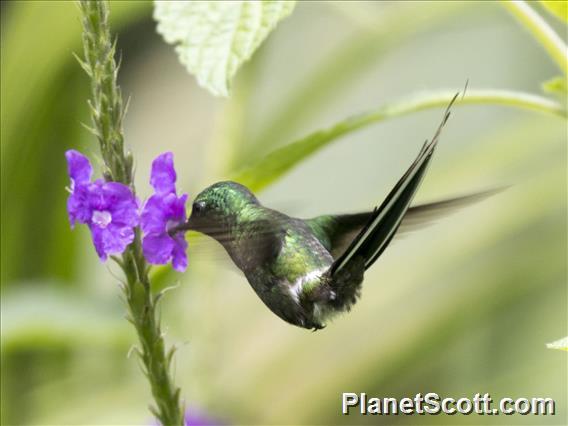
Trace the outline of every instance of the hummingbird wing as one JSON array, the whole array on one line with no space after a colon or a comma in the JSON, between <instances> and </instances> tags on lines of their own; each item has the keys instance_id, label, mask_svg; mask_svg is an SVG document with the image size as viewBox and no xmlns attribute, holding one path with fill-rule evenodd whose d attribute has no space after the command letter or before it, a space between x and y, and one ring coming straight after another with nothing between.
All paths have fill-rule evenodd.
<instances>
[{"instance_id":1,"label":"hummingbird wing","mask_svg":"<svg viewBox=\"0 0 568 426\"><path fill-rule=\"evenodd\" d=\"M439 219L455 212L460 209L474 204L503 191L507 187L500 187L491 189L452 198L440 200L433 202L420 204L415 206L411 206L404 217L395 237L400 238L410 233L436 223Z\"/></svg>"},{"instance_id":2,"label":"hummingbird wing","mask_svg":"<svg viewBox=\"0 0 568 426\"><path fill-rule=\"evenodd\" d=\"M399 227L422 180L429 164L443 127L446 123L450 115L450 109L458 94L456 94L448 106L441 122L431 141L426 141L414 162L399 180L380 206L375 209L367 223L351 243L344 253L337 258L331 267L330 272L332 277L341 273L344 268L348 271L352 268L348 266L353 262L358 263L363 262L364 269L368 269L373 264L386 248L391 241Z\"/></svg>"},{"instance_id":3,"label":"hummingbird wing","mask_svg":"<svg viewBox=\"0 0 568 426\"><path fill-rule=\"evenodd\" d=\"M305 221L319 240L330 252L335 260L344 252L373 216L373 211L353 214L331 215L318 216ZM453 213L460 209L481 201L501 191L500 188L477 192L465 195L412 206L408 209L395 235L395 239L428 226L434 223L441 218Z\"/></svg>"}]
</instances>

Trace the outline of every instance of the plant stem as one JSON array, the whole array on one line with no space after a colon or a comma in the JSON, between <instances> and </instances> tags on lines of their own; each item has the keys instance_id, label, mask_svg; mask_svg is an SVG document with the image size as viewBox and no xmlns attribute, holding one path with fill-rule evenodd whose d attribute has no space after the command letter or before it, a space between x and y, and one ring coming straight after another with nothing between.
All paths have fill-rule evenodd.
<instances>
[{"instance_id":1,"label":"plant stem","mask_svg":"<svg viewBox=\"0 0 568 426\"><path fill-rule=\"evenodd\" d=\"M503 105L522 109L526 109L567 118L568 114L565 108L560 103L545 97L523 92L495 89L468 89L463 97L459 97L454 106L469 105ZM429 92L411 96L410 98L389 104L369 113L359 116L360 126L369 121L376 121L436 107L445 107L457 92L447 91Z\"/></svg>"},{"instance_id":2,"label":"plant stem","mask_svg":"<svg viewBox=\"0 0 568 426\"><path fill-rule=\"evenodd\" d=\"M245 185L255 192L267 186L328 144L347 134L351 133L369 125L408 114L437 107L446 107L455 95L456 91L440 91L421 94L387 104L369 112L350 117L329 128L316 131L298 140L273 151L267 155L233 174L230 178ZM557 102L541 96L520 92L486 89L488 90L468 90L464 97L456 100L454 107L471 104L490 105L505 105L523 109L528 109L558 116L567 119L567 110Z\"/></svg>"},{"instance_id":3,"label":"plant stem","mask_svg":"<svg viewBox=\"0 0 568 426\"><path fill-rule=\"evenodd\" d=\"M520 0L511 1L503 0L501 4L506 8L527 28L544 48L565 74L568 74L568 47L564 42L545 20L524 1Z\"/></svg>"},{"instance_id":4,"label":"plant stem","mask_svg":"<svg viewBox=\"0 0 568 426\"><path fill-rule=\"evenodd\" d=\"M78 59L91 79L92 98L90 104L93 128L91 129L98 139L105 169L104 174L107 181L121 182L131 187L133 191L132 155L124 150L122 123L124 110L121 93L117 83L118 67L114 59L115 45L111 39L108 21L109 7L107 1L93 1L81 0L78 5L82 14L83 32L84 60ZM162 425L183 425L183 412L180 401L180 389L176 387L170 374L173 349L166 351L165 345L156 308L158 297L153 296L148 275L148 268L141 249L140 232L137 228L134 242L127 249L118 262L126 275L126 282L122 287L129 312L128 320L134 325L140 342L140 348L135 352L140 356L145 374L149 380L156 407L150 407L153 414L158 418Z\"/></svg>"}]
</instances>

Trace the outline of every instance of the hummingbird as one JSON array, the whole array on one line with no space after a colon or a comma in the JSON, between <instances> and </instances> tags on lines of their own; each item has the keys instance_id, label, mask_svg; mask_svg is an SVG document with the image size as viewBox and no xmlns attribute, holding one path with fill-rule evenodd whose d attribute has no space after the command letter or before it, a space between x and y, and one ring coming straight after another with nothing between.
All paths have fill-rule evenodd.
<instances>
[{"instance_id":1,"label":"hummingbird","mask_svg":"<svg viewBox=\"0 0 568 426\"><path fill-rule=\"evenodd\" d=\"M389 245L403 223L406 231L418 224L431 221L433 214L483 198L487 193L479 193L411 207L411 202L429 166L441 132L450 115L450 108L457 95L446 109L443 118L432 139L424 143L416 158L380 205L371 211L353 214L324 215L309 219L291 217L279 211L263 206L255 195L246 187L236 182L226 181L215 183L198 194L193 203L188 221L171 230L175 232L191 230L200 232L219 241L234 263L243 273L257 295L272 312L290 324L315 331L324 328L329 319L342 312L349 311L359 298L365 271L373 265Z\"/></svg>"}]
</instances>

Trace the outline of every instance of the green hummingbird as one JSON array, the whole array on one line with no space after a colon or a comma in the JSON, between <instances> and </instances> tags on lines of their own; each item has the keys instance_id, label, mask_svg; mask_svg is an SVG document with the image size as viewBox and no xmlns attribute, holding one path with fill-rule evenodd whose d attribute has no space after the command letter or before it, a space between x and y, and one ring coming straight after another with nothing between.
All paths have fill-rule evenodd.
<instances>
[{"instance_id":1,"label":"green hummingbird","mask_svg":"<svg viewBox=\"0 0 568 426\"><path fill-rule=\"evenodd\" d=\"M357 214L325 215L306 220L292 217L262 205L251 191L239 183L228 181L215 183L199 193L194 201L189 219L172 231L191 230L203 233L217 240L225 249L236 266L241 270L256 293L268 308L282 319L296 326L316 330L323 328L328 320L336 314L350 310L359 297L365 272L380 256L392 240L402 223L408 223L408 227L432 220L432 214L474 201L486 195L482 193L411 207L410 203L423 178L437 144L441 130L449 118L450 104L432 140L425 143L414 161L380 205L372 211Z\"/></svg>"}]
</instances>

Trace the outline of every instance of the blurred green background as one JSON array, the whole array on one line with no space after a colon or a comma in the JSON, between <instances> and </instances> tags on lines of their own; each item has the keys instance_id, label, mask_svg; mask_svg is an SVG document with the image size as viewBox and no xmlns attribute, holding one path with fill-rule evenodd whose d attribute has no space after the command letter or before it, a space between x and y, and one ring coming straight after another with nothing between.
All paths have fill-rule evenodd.
<instances>
[{"instance_id":1,"label":"blurred green background","mask_svg":"<svg viewBox=\"0 0 568 426\"><path fill-rule=\"evenodd\" d=\"M396 242L367 275L362 298L352 311L316 334L290 326L269 312L214 244L198 241L189 248L190 265L186 274L157 274L158 285L181 284L165 298L162 313L168 342L180 344L175 373L187 405L231 424L567 424L567 354L545 348L545 343L567 335L567 151L566 121L559 117L504 107L481 105L456 108L416 201L425 201L503 185L513 185L508 190ZM540 93L540 83L559 74L554 64L526 31L498 4L491 2L301 2L238 75L231 100L212 98L179 64L173 50L155 32L151 2L112 2L111 19L122 57L120 80L125 96L132 97L125 124L126 142L135 153L138 195L146 197L151 159L165 150L174 151L179 185L190 196L250 161L307 133L349 116L426 89L461 89L468 78L470 88L500 88ZM80 125L88 122L88 80L71 55L81 51L79 12L73 2L2 2L1 65L2 278L1 401L2 424L149 424L149 389L135 359L125 357L136 336L125 318L113 265L99 263L85 226L70 231L65 207L67 178L63 152L72 147L97 158L96 140ZM381 201L441 120L441 110L431 110L376 124L331 145L258 194L263 203L297 216L366 210ZM558 401L555 417L510 416L341 416L341 392L362 392L379 397L401 397L430 392L455 398L488 392L494 397L552 397ZM544 15L565 37L565 26Z\"/></svg>"}]
</instances>

